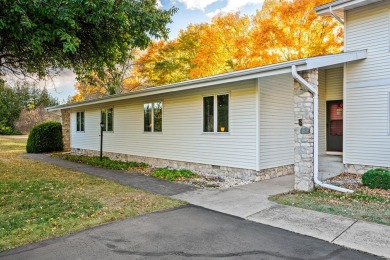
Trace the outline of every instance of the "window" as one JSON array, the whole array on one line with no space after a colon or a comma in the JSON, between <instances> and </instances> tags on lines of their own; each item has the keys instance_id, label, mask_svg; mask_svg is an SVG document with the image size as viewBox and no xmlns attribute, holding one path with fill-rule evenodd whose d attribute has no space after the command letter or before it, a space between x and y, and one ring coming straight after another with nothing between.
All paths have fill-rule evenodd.
<instances>
[{"instance_id":1,"label":"window","mask_svg":"<svg viewBox=\"0 0 390 260\"><path fill-rule=\"evenodd\" d=\"M102 109L101 112L101 121L104 125L103 127L103 131L113 131L113 108L108 108L110 109Z\"/></svg>"},{"instance_id":2,"label":"window","mask_svg":"<svg viewBox=\"0 0 390 260\"><path fill-rule=\"evenodd\" d=\"M162 125L163 103L161 102L156 102L152 103L148 103L144 104L144 132L162 132Z\"/></svg>"},{"instance_id":3,"label":"window","mask_svg":"<svg viewBox=\"0 0 390 260\"><path fill-rule=\"evenodd\" d=\"M223 95L208 96L203 98L203 132L229 132L229 94L221 94Z\"/></svg>"},{"instance_id":4,"label":"window","mask_svg":"<svg viewBox=\"0 0 390 260\"><path fill-rule=\"evenodd\" d=\"M76 131L79 132L84 132L85 130L84 124L85 126L84 120L85 122L84 112L77 112L76 127Z\"/></svg>"}]
</instances>

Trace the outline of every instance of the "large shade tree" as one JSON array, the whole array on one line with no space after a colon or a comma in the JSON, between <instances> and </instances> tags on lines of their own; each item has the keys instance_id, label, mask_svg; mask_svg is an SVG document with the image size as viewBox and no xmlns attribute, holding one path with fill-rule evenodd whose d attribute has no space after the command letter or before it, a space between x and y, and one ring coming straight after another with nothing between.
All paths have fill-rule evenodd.
<instances>
[{"instance_id":1,"label":"large shade tree","mask_svg":"<svg viewBox=\"0 0 390 260\"><path fill-rule=\"evenodd\" d=\"M122 64L128 60L130 51L137 47L145 49L153 38L167 38L169 30L165 27L171 21L171 17L176 10L175 8L164 10L157 7L156 0L70 0L0 0L0 77L6 74L23 75L33 75L42 78L48 75L50 71L63 68L71 68L78 76L82 76L92 71L97 74L103 76L107 70L115 70L117 64Z\"/></svg>"}]
</instances>

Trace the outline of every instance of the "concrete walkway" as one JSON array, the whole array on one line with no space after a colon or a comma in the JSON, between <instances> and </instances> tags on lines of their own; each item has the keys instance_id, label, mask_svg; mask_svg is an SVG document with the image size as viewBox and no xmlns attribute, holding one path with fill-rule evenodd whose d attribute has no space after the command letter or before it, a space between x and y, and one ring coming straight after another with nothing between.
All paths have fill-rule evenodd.
<instances>
[{"instance_id":1,"label":"concrete walkway","mask_svg":"<svg viewBox=\"0 0 390 260\"><path fill-rule=\"evenodd\" d=\"M342 160L342 156L340 155L320 155L319 158L319 180L323 180L339 175L339 174L344 172L344 166Z\"/></svg>"},{"instance_id":2,"label":"concrete walkway","mask_svg":"<svg viewBox=\"0 0 390 260\"><path fill-rule=\"evenodd\" d=\"M383 257L390 258L390 227L333 215L298 208L279 205L268 200L270 195L288 192L293 189L294 176L286 176L270 180L222 190L200 189L181 184L169 182L146 176L134 174L126 174L122 171L104 169L68 161L46 155L24 155L24 157L49 163L114 181L121 184L135 187L156 193L166 195L189 202L194 205L231 215L255 222L283 229L327 241L331 243L366 252Z\"/></svg>"},{"instance_id":3,"label":"concrete walkway","mask_svg":"<svg viewBox=\"0 0 390 260\"><path fill-rule=\"evenodd\" d=\"M237 187L221 190L198 190L190 191L172 196L174 198L186 201L192 204L249 220L301 234L327 241L331 243L366 252L383 257L390 258L390 226L376 224L310 210L280 205L269 201L268 196L287 192L293 189L294 177L291 175L278 178Z\"/></svg>"}]
</instances>

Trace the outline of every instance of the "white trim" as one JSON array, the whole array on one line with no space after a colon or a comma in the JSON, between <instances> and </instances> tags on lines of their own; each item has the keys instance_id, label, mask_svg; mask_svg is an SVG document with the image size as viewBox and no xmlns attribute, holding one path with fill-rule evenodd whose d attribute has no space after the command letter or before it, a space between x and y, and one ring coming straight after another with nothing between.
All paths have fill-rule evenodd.
<instances>
[{"instance_id":1,"label":"white trim","mask_svg":"<svg viewBox=\"0 0 390 260\"><path fill-rule=\"evenodd\" d=\"M308 58L280 63L271 65L242 70L198 79L192 80L156 87L144 89L123 94L112 95L97 99L89 100L71 104L68 104L45 108L49 111L58 110L67 108L80 107L122 100L160 94L168 93L205 87L210 87L216 85L235 82L269 76L291 73L291 67L292 65L296 66L297 71L302 71L310 69L330 66L363 59L367 58L367 50L362 50L351 52Z\"/></svg>"},{"instance_id":2,"label":"white trim","mask_svg":"<svg viewBox=\"0 0 390 260\"><path fill-rule=\"evenodd\" d=\"M329 155L343 155L343 152L335 151L326 151L326 154Z\"/></svg>"},{"instance_id":3,"label":"white trim","mask_svg":"<svg viewBox=\"0 0 390 260\"><path fill-rule=\"evenodd\" d=\"M76 114L76 129L75 133L85 133L85 110L80 110L75 112ZM83 113L84 115L83 117L84 121L83 119L84 123L83 121L84 130L80 131L82 130L78 131L77 129L78 125L78 119L77 121L78 113ZM80 130L81 128L81 123L80 125Z\"/></svg>"},{"instance_id":4,"label":"white trim","mask_svg":"<svg viewBox=\"0 0 390 260\"><path fill-rule=\"evenodd\" d=\"M164 119L164 100L159 100L161 101L156 100L155 101L147 102L148 101L143 102L142 108L143 122L142 127L143 131L142 132L146 134L152 134L150 133L157 134L161 134L163 133ZM161 125L162 123L161 130L162 131L154 131L154 104L156 103L161 103L162 107L162 120ZM151 104L151 131L145 131L145 105L147 104Z\"/></svg>"},{"instance_id":5,"label":"white trim","mask_svg":"<svg viewBox=\"0 0 390 260\"><path fill-rule=\"evenodd\" d=\"M390 78L384 78L382 79L371 80L352 82L347 82L346 85L347 88L353 88L370 87L389 86L390 84Z\"/></svg>"},{"instance_id":6,"label":"white trim","mask_svg":"<svg viewBox=\"0 0 390 260\"><path fill-rule=\"evenodd\" d=\"M261 171L260 166L261 168L260 161L260 123L261 119L260 102L261 97L260 96L261 91L260 86L260 81L258 78L256 81L256 171Z\"/></svg>"},{"instance_id":7,"label":"white trim","mask_svg":"<svg viewBox=\"0 0 390 260\"><path fill-rule=\"evenodd\" d=\"M230 91L228 92L222 92L217 94L203 95L202 98L202 134L230 134L231 132L231 119L230 121L231 115L231 95ZM228 95L228 131L226 132L219 132L218 129L218 120L219 116L218 115L218 96L222 96L220 95ZM213 132L204 132L204 126L205 128L204 121L204 98L206 98L207 97L213 97L213 124Z\"/></svg>"},{"instance_id":8,"label":"white trim","mask_svg":"<svg viewBox=\"0 0 390 260\"><path fill-rule=\"evenodd\" d=\"M384 0L338 0L330 3L318 6L314 8L318 15L330 15L329 9L331 6L333 10L343 11L352 9L370 4L371 4L382 1Z\"/></svg>"},{"instance_id":9,"label":"white trim","mask_svg":"<svg viewBox=\"0 0 390 260\"><path fill-rule=\"evenodd\" d=\"M346 144L346 137L345 139L347 128L347 112L348 108L346 104L347 104L347 95L346 91L347 87L346 88L347 75L346 70L347 72L347 64L344 64L343 79L343 153L342 160L344 165L345 163L344 158L347 158L344 155Z\"/></svg>"},{"instance_id":10,"label":"white trim","mask_svg":"<svg viewBox=\"0 0 390 260\"><path fill-rule=\"evenodd\" d=\"M390 135L390 91L388 94L388 135Z\"/></svg>"}]
</instances>

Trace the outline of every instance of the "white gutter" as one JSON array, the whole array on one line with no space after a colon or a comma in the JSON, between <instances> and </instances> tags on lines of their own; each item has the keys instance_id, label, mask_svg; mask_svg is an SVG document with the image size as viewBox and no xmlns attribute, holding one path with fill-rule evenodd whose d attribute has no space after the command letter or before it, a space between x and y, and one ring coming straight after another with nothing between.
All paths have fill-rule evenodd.
<instances>
[{"instance_id":1,"label":"white gutter","mask_svg":"<svg viewBox=\"0 0 390 260\"><path fill-rule=\"evenodd\" d=\"M351 190L321 182L318 178L318 142L319 144L318 137L319 122L318 105L318 92L314 86L313 86L299 75L297 71L296 65L292 65L292 75L295 80L296 80L307 89L307 90L313 94L314 104L314 127L313 125L314 133L314 183L322 187L342 192L347 193L353 193L353 191Z\"/></svg>"},{"instance_id":2,"label":"white gutter","mask_svg":"<svg viewBox=\"0 0 390 260\"><path fill-rule=\"evenodd\" d=\"M331 6L329 6L329 11L332 17L333 17L337 20L343 25L344 25L344 21L337 15L333 12L333 7Z\"/></svg>"}]
</instances>

